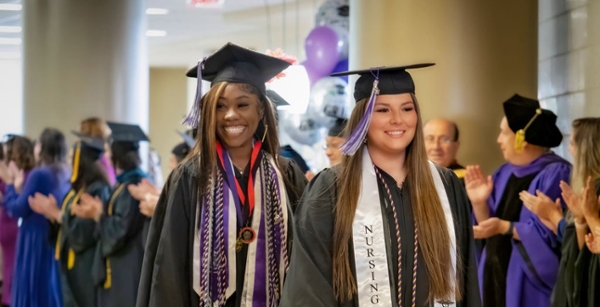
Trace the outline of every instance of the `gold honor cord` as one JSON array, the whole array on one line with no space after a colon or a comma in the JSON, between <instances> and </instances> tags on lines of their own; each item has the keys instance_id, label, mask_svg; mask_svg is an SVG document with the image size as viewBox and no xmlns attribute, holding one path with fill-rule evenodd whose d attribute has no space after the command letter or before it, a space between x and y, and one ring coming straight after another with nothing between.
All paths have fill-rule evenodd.
<instances>
[{"instance_id":1,"label":"gold honor cord","mask_svg":"<svg viewBox=\"0 0 600 307\"><path fill-rule=\"evenodd\" d=\"M68 203L72 198L73 200L71 206L77 205L80 197L83 193L84 189L82 188L75 194L75 190L71 190L65 198L61 207L61 212L63 217ZM55 248L55 258L57 261L60 260L60 245L62 234L62 230L60 228L57 236L57 240ZM69 270L73 268L75 261L75 254L73 249L69 248L68 253L67 263L67 267Z\"/></svg>"},{"instance_id":2,"label":"gold honor cord","mask_svg":"<svg viewBox=\"0 0 600 307\"><path fill-rule=\"evenodd\" d=\"M120 184L115 191L111 197L109 202L108 207L107 213L110 217L113 213L114 202L117 196L118 196L125 186L125 184ZM106 279L104 285L104 289L107 289L111 288L112 284L112 279L111 272L112 272L110 264L110 261L107 257L106 262Z\"/></svg>"},{"instance_id":3,"label":"gold honor cord","mask_svg":"<svg viewBox=\"0 0 600 307\"><path fill-rule=\"evenodd\" d=\"M536 108L536 113L533 117L524 128L517 131L516 133L514 146L517 153L521 153L522 152L524 148L525 136L526 131L531 125L538 116L542 113L542 109L538 108L537 110Z\"/></svg>"}]
</instances>

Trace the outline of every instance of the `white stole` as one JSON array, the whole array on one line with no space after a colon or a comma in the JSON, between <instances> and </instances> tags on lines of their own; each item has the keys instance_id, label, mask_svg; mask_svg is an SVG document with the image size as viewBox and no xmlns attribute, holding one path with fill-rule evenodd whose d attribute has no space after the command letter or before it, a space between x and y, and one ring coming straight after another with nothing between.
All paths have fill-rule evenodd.
<instances>
[{"instance_id":1,"label":"white stole","mask_svg":"<svg viewBox=\"0 0 600 307\"><path fill-rule=\"evenodd\" d=\"M359 306L393 306L392 290L390 288L391 283L389 273L387 257L388 253L386 249L384 228L379 194L377 177L368 151L365 146L363 153L362 170L362 181L360 194L353 224L353 240L356 276ZM434 164L429 162L434 181L444 212L451 242L451 252L452 269L450 273L454 284L456 273L456 239L452 214L449 201L441 178ZM453 306L456 304L442 305L437 298L433 306Z\"/></svg>"},{"instance_id":2,"label":"white stole","mask_svg":"<svg viewBox=\"0 0 600 307\"><path fill-rule=\"evenodd\" d=\"M236 262L237 225L237 218L236 205L231 188L236 188L235 186L228 189L224 189L223 193L228 193L229 197L229 202L224 209L229 211L229 219L224 226L228 228L227 249L227 263L229 270L228 279L228 283L225 295L226 300L237 291L236 270L237 266ZM244 285L244 289L239 289L242 293L241 307L252 306L252 295L254 291L254 284L255 266L257 247L257 238L248 247ZM193 249L193 290L202 298L202 294L200 284L200 270L201 258L199 252L201 235L200 226L202 215L202 210L200 203L197 208L198 213L196 217L196 222ZM264 208L262 190L263 178L262 169L260 166L257 171L254 186L256 205L254 209L252 220L252 227L259 236L260 219ZM287 241L288 231L288 200L285 187L285 183L283 178L273 159L269 154L264 156L269 159L269 164L274 167L278 180L278 188L281 196L280 203L285 232L285 238ZM281 264L279 269L280 279L280 285L279 290L283 289L283 285L286 270L284 262L285 256L282 251L280 259ZM265 243L265 254L268 255L268 245ZM268 265L265 268L265 275L268 276ZM219 306L219 302L214 302L212 306ZM266 235L264 229L260 235ZM215 187L211 187L211 192Z\"/></svg>"}]
</instances>

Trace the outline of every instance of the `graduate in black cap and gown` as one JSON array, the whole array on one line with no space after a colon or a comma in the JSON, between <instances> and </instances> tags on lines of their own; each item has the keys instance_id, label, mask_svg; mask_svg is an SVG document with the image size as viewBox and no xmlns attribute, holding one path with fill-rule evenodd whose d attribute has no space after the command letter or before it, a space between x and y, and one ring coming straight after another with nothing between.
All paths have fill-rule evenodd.
<instances>
[{"instance_id":1,"label":"graduate in black cap and gown","mask_svg":"<svg viewBox=\"0 0 600 307\"><path fill-rule=\"evenodd\" d=\"M169 161L169 167L171 171L175 169L178 164L182 162L189 153L195 144L195 140L190 134L186 133L176 132L183 138L183 142L179 143L172 149L171 154L172 154Z\"/></svg>"},{"instance_id":2,"label":"graduate in black cap and gown","mask_svg":"<svg viewBox=\"0 0 600 307\"><path fill-rule=\"evenodd\" d=\"M128 185L128 189L131 195L136 199L140 201L140 212L148 217L152 218L161 193L161 189L157 187L148 179L144 179L136 185L132 184ZM184 142L178 144L172 149L169 161L169 168L171 173L176 168L178 164L182 162L189 153L195 144L195 140L190 132L185 133L177 132L184 140Z\"/></svg>"},{"instance_id":3,"label":"graduate in black cap and gown","mask_svg":"<svg viewBox=\"0 0 600 307\"><path fill-rule=\"evenodd\" d=\"M294 245L281 306L324 306L480 306L469 206L463 187L453 172L429 162L426 156L420 111L413 81L407 69L426 67L434 64L418 64L409 66L382 68L336 74L361 74L355 85L354 97L357 103L348 121L346 139L340 149L344 154L341 164L321 172L310 183L296 212Z\"/></svg>"},{"instance_id":4,"label":"graduate in black cap and gown","mask_svg":"<svg viewBox=\"0 0 600 307\"><path fill-rule=\"evenodd\" d=\"M99 240L97 247L92 274L99 288L98 297L98 306L135 306L147 232L149 219L139 211L139 201L133 198L126 187L131 184L136 184L148 176L140 168L139 142L149 140L140 127L135 125L107 122L112 131L111 138L111 159L117 175L117 185L113 188L109 200L104 202L97 198L85 193L81 196L79 205L74 208L75 215L82 218L93 218L97 223L96 229Z\"/></svg>"},{"instance_id":5,"label":"graduate in black cap and gown","mask_svg":"<svg viewBox=\"0 0 600 307\"><path fill-rule=\"evenodd\" d=\"M73 169L71 180L71 189L63 201L62 206L57 206L56 200L52 195L48 197L41 194L37 194L29 199L30 207L36 212L44 215L51 222L51 244L55 245L55 259L60 262L61 274L61 285L64 307L91 306L97 306L97 287L92 278L91 269L93 262L98 238L95 231L97 225L93 219L84 219L77 217L74 213L74 208L78 206L80 197L85 193L93 197L97 197L103 202L107 202L110 195L110 186L108 177L103 166L99 161L104 152L104 140L74 132L79 138L74 148Z\"/></svg>"},{"instance_id":6,"label":"graduate in black cap and gown","mask_svg":"<svg viewBox=\"0 0 600 307\"><path fill-rule=\"evenodd\" d=\"M288 144L280 147L279 154L284 157L293 160L304 174L306 178L310 181L314 177L314 173L310 169L303 157L293 148ZM270 101L274 104L276 108L282 107L291 105L287 101L276 92L272 90L267 90L266 94ZM277 121L278 119L278 111L275 114Z\"/></svg>"},{"instance_id":7,"label":"graduate in black cap and gown","mask_svg":"<svg viewBox=\"0 0 600 307\"><path fill-rule=\"evenodd\" d=\"M341 163L342 157L342 153L339 147L344 143L345 139L344 134L344 130L347 124L347 119L341 118L337 118L333 126L328 130L328 134L326 138L325 152L330 162L330 165L333 166Z\"/></svg>"},{"instance_id":8,"label":"graduate in black cap and gown","mask_svg":"<svg viewBox=\"0 0 600 307\"><path fill-rule=\"evenodd\" d=\"M571 170L571 164L549 150L561 144L562 135L555 123L557 118L553 112L541 108L537 100L515 95L503 103L504 116L500 124L500 132L497 140L507 163L503 164L492 176L483 176L479 166L468 166L465 178L466 189L472 205L477 224L474 228L474 237L487 240L480 259L478 271L483 303L487 307L549 306L551 293L556 282L559 266L560 244L555 233L541 222L538 217L525 207L519 197L520 192L527 191L534 196L538 190L554 200L561 198L560 181L569 182Z\"/></svg>"},{"instance_id":9,"label":"graduate in black cap and gown","mask_svg":"<svg viewBox=\"0 0 600 307\"><path fill-rule=\"evenodd\" d=\"M185 122L198 129L197 143L188 156L172 173L160 197L152 222L147 245L137 306L243 306L252 307L277 306L288 266L292 234L292 211L306 184L303 174L294 162L277 155L279 149L274 108L265 94L265 83L290 65L285 61L228 43L188 72L187 76L198 78L198 91L194 108ZM200 94L202 78L211 82L211 89L204 95Z\"/></svg>"}]
</instances>

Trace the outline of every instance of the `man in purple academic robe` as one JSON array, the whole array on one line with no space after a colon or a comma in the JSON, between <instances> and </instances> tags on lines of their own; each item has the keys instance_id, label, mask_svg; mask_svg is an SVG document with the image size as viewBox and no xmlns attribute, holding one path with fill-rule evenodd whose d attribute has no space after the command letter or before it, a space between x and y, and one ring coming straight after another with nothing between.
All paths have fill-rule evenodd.
<instances>
[{"instance_id":1,"label":"man in purple academic robe","mask_svg":"<svg viewBox=\"0 0 600 307\"><path fill-rule=\"evenodd\" d=\"M477 224L474 228L474 237L487 240L478 268L483 305L487 307L506 307L549 306L551 293L557 278L560 250L560 245L555 234L521 203L518 193L525 190L534 195L540 191L552 199L560 198L561 193L559 185L561 180L568 182L572 166L568 162L551 152L549 148L558 146L562 140L562 134L556 126L556 115L550 111L541 109L539 101L515 95L503 104L505 116L501 122L498 140L506 163L500 167L493 176L484 177L478 166L468 166L465 179L467 192L473 205L473 211Z\"/></svg>"}]
</instances>

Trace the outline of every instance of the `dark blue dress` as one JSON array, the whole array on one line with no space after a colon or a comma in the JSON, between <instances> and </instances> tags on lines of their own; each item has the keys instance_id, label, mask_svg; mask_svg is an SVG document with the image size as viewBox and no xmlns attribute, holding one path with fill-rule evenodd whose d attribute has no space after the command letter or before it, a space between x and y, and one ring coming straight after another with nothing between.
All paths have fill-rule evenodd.
<instances>
[{"instance_id":1,"label":"dark blue dress","mask_svg":"<svg viewBox=\"0 0 600 307\"><path fill-rule=\"evenodd\" d=\"M28 198L36 193L47 195L52 194L60 203L70 188L69 175L65 170L48 166L41 166L32 170L24 184L21 193L17 193L13 185L8 185L4 208L9 215L14 218L22 218L17 242L15 266L12 287L12 307L58 307L62 306L59 271L58 264L54 258L54 247L50 243L48 239L49 224L44 216L34 212L29 207Z\"/></svg>"}]
</instances>

